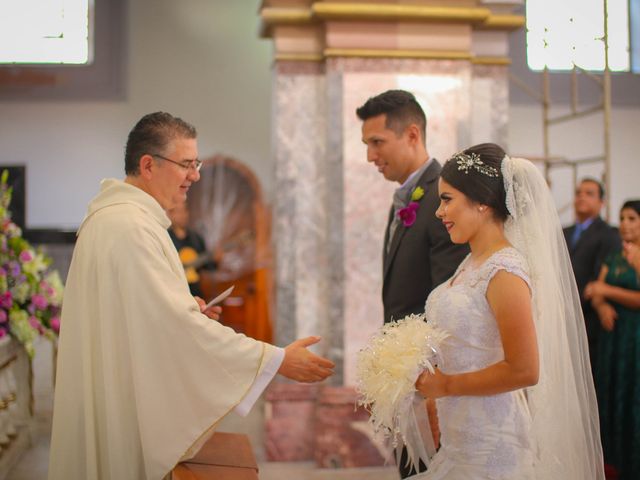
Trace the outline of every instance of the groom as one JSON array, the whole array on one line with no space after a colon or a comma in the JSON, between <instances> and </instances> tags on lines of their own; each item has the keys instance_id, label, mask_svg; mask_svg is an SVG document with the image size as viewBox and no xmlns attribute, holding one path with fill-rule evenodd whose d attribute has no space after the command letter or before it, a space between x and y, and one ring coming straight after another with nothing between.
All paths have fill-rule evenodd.
<instances>
[{"instance_id":1,"label":"groom","mask_svg":"<svg viewBox=\"0 0 640 480\"><path fill-rule=\"evenodd\" d=\"M382 297L384 309L384 323L401 319L407 315L423 313L427 296L438 285L448 279L468 252L467 245L453 245L444 226L434 215L439 204L438 181L441 165L434 159L429 157L426 147L426 116L412 93L401 90L390 90L369 99L355 112L362 122L362 139L367 147L367 158L388 181L397 182L399 186L394 195L385 236L383 252L383 284ZM407 450L403 450L399 469L403 479L417 472L405 466ZM434 405L429 405L430 422L434 431L438 427Z\"/></svg>"}]
</instances>

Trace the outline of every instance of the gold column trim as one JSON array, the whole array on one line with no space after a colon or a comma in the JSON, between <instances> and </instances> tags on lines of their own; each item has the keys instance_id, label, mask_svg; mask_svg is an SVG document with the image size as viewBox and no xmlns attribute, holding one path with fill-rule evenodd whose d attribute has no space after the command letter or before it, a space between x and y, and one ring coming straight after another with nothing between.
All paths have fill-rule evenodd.
<instances>
[{"instance_id":1,"label":"gold column trim","mask_svg":"<svg viewBox=\"0 0 640 480\"><path fill-rule=\"evenodd\" d=\"M414 50L396 50L374 49L351 49L329 48L324 50L325 57L349 57L372 58L405 58L428 59L455 60L470 60L472 56L468 52L460 51Z\"/></svg>"},{"instance_id":2,"label":"gold column trim","mask_svg":"<svg viewBox=\"0 0 640 480\"><path fill-rule=\"evenodd\" d=\"M260 30L259 34L261 38L268 38L272 36L272 27L276 25L305 25L313 23L313 14L310 8L297 8L275 7L265 7L260 10L261 19Z\"/></svg>"},{"instance_id":3,"label":"gold column trim","mask_svg":"<svg viewBox=\"0 0 640 480\"><path fill-rule=\"evenodd\" d=\"M276 53L274 57L276 61L295 61L318 62L323 62L325 59L324 55L319 53L317 54L310 53L306 54L302 53Z\"/></svg>"},{"instance_id":4,"label":"gold column trim","mask_svg":"<svg viewBox=\"0 0 640 480\"><path fill-rule=\"evenodd\" d=\"M470 61L474 64L481 65L490 65L503 66L507 66L511 64L511 59L507 57L498 57L481 56L477 57L473 57Z\"/></svg>"},{"instance_id":5,"label":"gold column trim","mask_svg":"<svg viewBox=\"0 0 640 480\"><path fill-rule=\"evenodd\" d=\"M492 14L488 8L478 7L451 7L389 4L353 3L315 2L309 7L298 8L288 7L265 7L261 9L260 14L262 19L261 32L261 37L269 37L271 33L271 27L275 25L307 25L323 20L346 21L414 22L469 23L476 29L491 30L514 30L525 26L525 17L521 15L499 14Z\"/></svg>"},{"instance_id":6,"label":"gold column trim","mask_svg":"<svg viewBox=\"0 0 640 480\"><path fill-rule=\"evenodd\" d=\"M279 24L300 24L311 23L313 20L313 14L311 8L295 8L273 7L265 7L260 12L263 22L268 25Z\"/></svg>"},{"instance_id":7,"label":"gold column trim","mask_svg":"<svg viewBox=\"0 0 640 480\"><path fill-rule=\"evenodd\" d=\"M442 7L411 5L387 4L373 4L316 2L311 7L314 17L331 20L357 20L380 21L418 21L463 22L480 23L489 18L491 14L490 10L486 8L460 7Z\"/></svg>"},{"instance_id":8,"label":"gold column trim","mask_svg":"<svg viewBox=\"0 0 640 480\"><path fill-rule=\"evenodd\" d=\"M474 26L474 28L492 30L515 30L523 27L526 22L525 16L521 15L490 15L483 23Z\"/></svg>"}]
</instances>

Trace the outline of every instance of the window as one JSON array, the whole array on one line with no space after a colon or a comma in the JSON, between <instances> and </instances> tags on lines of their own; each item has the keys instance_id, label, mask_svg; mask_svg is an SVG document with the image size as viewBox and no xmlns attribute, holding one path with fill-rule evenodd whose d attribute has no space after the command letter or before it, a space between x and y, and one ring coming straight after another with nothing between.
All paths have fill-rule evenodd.
<instances>
[{"instance_id":1,"label":"window","mask_svg":"<svg viewBox=\"0 0 640 480\"><path fill-rule=\"evenodd\" d=\"M608 18L609 68L613 71L630 71L629 22L629 0L527 0L526 5L527 31L527 56L529 68L533 70L543 70L546 65L551 70L571 70L574 64L586 70L601 71L605 66L604 43L604 1L607 1Z\"/></svg>"},{"instance_id":2,"label":"window","mask_svg":"<svg viewBox=\"0 0 640 480\"><path fill-rule=\"evenodd\" d=\"M44 44L50 40L60 40L60 36L77 39L86 49L86 63L60 63L64 61L78 61L77 53L72 54L70 59L65 60L58 58L50 63L35 63L32 59L27 63L18 63L13 56L8 64L0 58L0 101L83 100L123 100L126 96L126 77L128 25L127 20L127 0L0 0L0 49L9 48L16 49L16 44L27 43L14 38L21 35L20 29L15 29L6 41L6 26L17 22L20 17L23 23L37 23L36 18L51 20L47 27L39 28L39 38L45 38L34 43L40 46L34 49L41 52L45 49ZM64 28L70 17L75 17L85 30L81 35ZM59 7L64 9L63 19L54 21L43 12L60 12ZM82 7L73 7L83 4L81 23L78 12ZM30 7L26 11L23 7L23 3ZM10 13L12 20L6 20ZM58 5L53 10L50 5ZM83 61L84 55L78 60Z\"/></svg>"},{"instance_id":3,"label":"window","mask_svg":"<svg viewBox=\"0 0 640 480\"><path fill-rule=\"evenodd\" d=\"M91 0L0 0L0 64L87 64L92 62L92 9L89 4Z\"/></svg>"}]
</instances>

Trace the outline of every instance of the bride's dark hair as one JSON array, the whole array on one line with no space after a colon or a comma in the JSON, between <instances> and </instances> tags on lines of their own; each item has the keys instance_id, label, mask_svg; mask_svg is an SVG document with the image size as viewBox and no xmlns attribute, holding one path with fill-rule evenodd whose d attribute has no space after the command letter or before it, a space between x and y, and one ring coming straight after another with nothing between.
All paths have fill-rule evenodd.
<instances>
[{"instance_id":1,"label":"bride's dark hair","mask_svg":"<svg viewBox=\"0 0 640 480\"><path fill-rule=\"evenodd\" d=\"M501 168L502 162L506 154L501 147L493 143L483 143L466 149L450 158L443 167L440 175L443 180L461 192L474 202L489 206L497 219L504 222L509 215L505 200L506 195ZM479 157L480 163L474 160Z\"/></svg>"}]
</instances>

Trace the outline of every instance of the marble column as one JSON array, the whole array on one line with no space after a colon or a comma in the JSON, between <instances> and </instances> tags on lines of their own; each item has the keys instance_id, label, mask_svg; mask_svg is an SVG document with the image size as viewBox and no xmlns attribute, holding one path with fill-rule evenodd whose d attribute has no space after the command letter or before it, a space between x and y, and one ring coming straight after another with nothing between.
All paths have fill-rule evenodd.
<instances>
[{"instance_id":1,"label":"marble column","mask_svg":"<svg viewBox=\"0 0 640 480\"><path fill-rule=\"evenodd\" d=\"M326 109L324 64L314 62L278 62L274 68L273 115L273 146L276 160L275 165L276 189L274 224L277 304L276 339L282 346L301 336L324 333L328 307L327 288L327 218L326 199L327 195L326 150Z\"/></svg>"}]
</instances>

